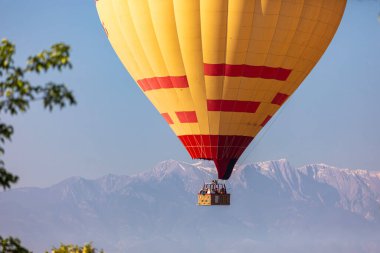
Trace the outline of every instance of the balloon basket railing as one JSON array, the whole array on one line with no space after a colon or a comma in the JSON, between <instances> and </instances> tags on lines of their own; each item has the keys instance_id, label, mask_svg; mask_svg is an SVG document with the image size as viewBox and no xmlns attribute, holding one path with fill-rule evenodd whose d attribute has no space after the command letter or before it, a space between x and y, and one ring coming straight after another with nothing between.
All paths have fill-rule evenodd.
<instances>
[{"instance_id":1,"label":"balloon basket railing","mask_svg":"<svg viewBox=\"0 0 380 253\"><path fill-rule=\"evenodd\" d=\"M203 206L224 205L230 205L230 195L227 191L225 184L218 183L218 181L213 179L212 183L210 183L204 184L202 188L198 194L198 205Z\"/></svg>"}]
</instances>

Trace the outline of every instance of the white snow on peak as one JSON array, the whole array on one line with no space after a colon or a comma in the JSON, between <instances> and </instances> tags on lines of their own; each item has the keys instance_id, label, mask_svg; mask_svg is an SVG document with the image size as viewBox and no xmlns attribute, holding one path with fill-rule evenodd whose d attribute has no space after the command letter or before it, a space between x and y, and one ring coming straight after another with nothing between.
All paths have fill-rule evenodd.
<instances>
[{"instance_id":1,"label":"white snow on peak","mask_svg":"<svg viewBox=\"0 0 380 253\"><path fill-rule=\"evenodd\" d=\"M256 163L261 169L266 170L272 170L275 166L276 168L283 167L290 167L290 166L289 162L285 159L281 159L277 160L272 160L261 162Z\"/></svg>"},{"instance_id":2,"label":"white snow on peak","mask_svg":"<svg viewBox=\"0 0 380 253\"><path fill-rule=\"evenodd\" d=\"M213 161L205 160L199 160L198 162L191 164L193 166L205 171L209 173L214 173L216 172L216 168L214 163Z\"/></svg>"},{"instance_id":3,"label":"white snow on peak","mask_svg":"<svg viewBox=\"0 0 380 253\"><path fill-rule=\"evenodd\" d=\"M17 233L27 232L30 239L39 243L38 238L31 237L43 234L47 237L57 234L61 241L62 237L57 231L67 228L65 234L78 238L98 229L101 231L96 238L92 233L91 238L101 245L100 240L113 246L124 240L125 245L133 245L137 239L147 247L146 253L158 244L151 237L162 238L167 244L167 238L171 238L170 248L175 241L182 243L185 238L196 233L202 233L193 241L199 244L199 240L203 238L202 245L217 245L220 241L209 241L209 235L217 231L228 231L228 237L245 238L247 234L257 232L260 239L263 231L273 239L273 230L285 235L288 230L292 240L299 244L297 234L293 234L299 226L300 235L315 227L319 237L325 232L328 238L331 231L340 226L344 231L362 231L372 222L375 229L373 234L380 234L380 172L370 172L363 170L342 169L324 164L314 164L296 168L292 167L286 159L238 165L227 184L228 191L232 193L232 206L224 208L201 208L196 206L196 194L203 183L215 178L215 167L212 161L198 161L192 164L173 160L160 162L152 170L129 176L107 175L95 180L89 180L81 178L70 178L56 185L42 189L18 189L0 193L0 224L7 224L0 229L8 228L12 220ZM108 252L144 252L132 247L131 250L107 251ZM185 247L174 251L185 251L192 246L191 241ZM44 225L49 232L40 233ZM258 252L269 252L264 249ZM112 237L104 237L109 233ZM242 243L236 240L236 245ZM241 252L232 250L227 252ZM318 239L318 243L324 239Z\"/></svg>"}]
</instances>

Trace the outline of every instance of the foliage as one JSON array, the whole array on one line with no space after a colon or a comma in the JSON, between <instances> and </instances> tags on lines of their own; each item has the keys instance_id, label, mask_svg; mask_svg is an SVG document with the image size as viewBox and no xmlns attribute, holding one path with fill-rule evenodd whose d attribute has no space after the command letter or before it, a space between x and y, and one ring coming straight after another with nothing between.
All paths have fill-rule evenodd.
<instances>
[{"instance_id":1,"label":"foliage","mask_svg":"<svg viewBox=\"0 0 380 253\"><path fill-rule=\"evenodd\" d=\"M59 248L55 248L55 246L51 251L51 253L99 253L103 253L103 250L98 251L98 250L93 247L91 243L87 244L86 243L83 247L76 245L69 245L61 244ZM45 252L48 253L50 252Z\"/></svg>"},{"instance_id":2,"label":"foliage","mask_svg":"<svg viewBox=\"0 0 380 253\"><path fill-rule=\"evenodd\" d=\"M56 70L61 71L66 68L73 68L70 59L70 47L62 43L53 45L49 50L45 50L34 56L29 57L25 67L16 66L14 63L15 46L7 40L3 39L0 44L0 185L4 190L9 188L18 181L18 177L7 171L1 158L4 153L4 143L11 140L14 131L13 126L3 122L1 116L7 114L13 116L25 112L29 109L31 102L38 101L42 101L44 107L50 111L57 107L61 109L67 105L75 105L76 101L72 92L63 84L49 82L43 85L37 85L33 84L27 79L27 75L45 73L51 70ZM12 237L4 238L0 236L0 253L33 253L22 246L20 240ZM98 251L90 244L86 244L82 247L77 245L67 245L61 244L59 248L52 248L51 253L103 253L103 251Z\"/></svg>"},{"instance_id":3,"label":"foliage","mask_svg":"<svg viewBox=\"0 0 380 253\"><path fill-rule=\"evenodd\" d=\"M30 107L31 102L38 101L42 101L44 108L52 111L55 107L62 108L68 105L75 105L76 101L72 92L63 84L51 82L41 85L37 84L33 84L25 77L28 75L45 73L51 70L56 70L61 71L67 68L73 68L70 59L70 47L62 43L55 44L48 50L44 50L36 55L29 57L25 67L16 66L13 59L16 51L15 46L4 38L0 43L0 116L7 114L13 116L27 111ZM14 175L6 170L4 163L1 157L4 153L4 143L11 140L14 130L12 126L4 123L0 117L0 186L5 190L18 181L18 176Z\"/></svg>"},{"instance_id":4,"label":"foliage","mask_svg":"<svg viewBox=\"0 0 380 253\"><path fill-rule=\"evenodd\" d=\"M69 245L61 244L58 248L54 247L52 248L50 252L53 253L104 253L103 249L99 251L97 249L93 247L91 243L88 243L83 246L73 245ZM21 247L21 243L19 239L11 237L6 238L2 238L0 235L0 253L33 253L22 246ZM49 253L49 251L44 252Z\"/></svg>"},{"instance_id":5,"label":"foliage","mask_svg":"<svg viewBox=\"0 0 380 253\"><path fill-rule=\"evenodd\" d=\"M0 253L33 253L22 246L21 247L21 243L19 239L11 237L6 238L2 238L0 235Z\"/></svg>"}]
</instances>

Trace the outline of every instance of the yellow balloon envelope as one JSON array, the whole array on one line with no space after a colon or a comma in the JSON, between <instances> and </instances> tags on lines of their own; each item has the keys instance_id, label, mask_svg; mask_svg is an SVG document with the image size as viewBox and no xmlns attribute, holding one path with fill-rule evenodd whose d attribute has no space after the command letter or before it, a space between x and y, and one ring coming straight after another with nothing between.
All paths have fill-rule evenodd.
<instances>
[{"instance_id":1,"label":"yellow balloon envelope","mask_svg":"<svg viewBox=\"0 0 380 253\"><path fill-rule=\"evenodd\" d=\"M186 148L192 158L214 160L220 179L229 179L235 164L248 145L298 87L321 57L332 39L338 27L344 11L347 0L101 0L96 0L96 5L102 25L114 49L122 62L141 89L167 122Z\"/></svg>"}]
</instances>

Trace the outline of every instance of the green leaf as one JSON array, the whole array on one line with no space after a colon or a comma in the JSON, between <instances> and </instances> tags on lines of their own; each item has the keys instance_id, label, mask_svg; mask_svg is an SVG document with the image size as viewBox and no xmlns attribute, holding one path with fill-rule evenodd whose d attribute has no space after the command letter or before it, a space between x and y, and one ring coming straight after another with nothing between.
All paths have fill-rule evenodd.
<instances>
[{"instance_id":1,"label":"green leaf","mask_svg":"<svg viewBox=\"0 0 380 253\"><path fill-rule=\"evenodd\" d=\"M13 116L23 112L27 112L32 102L37 102L41 101L44 107L51 111L55 108L62 108L68 105L75 105L76 101L73 92L68 89L65 84L57 84L53 82L49 82L45 85L35 84L24 78L27 73L40 74L54 69L60 71L66 68L71 68L70 55L70 47L63 43L58 43L51 46L50 49L42 51L33 56L27 57L27 62L25 67L19 66L15 66L13 58L16 51L15 45L6 39L2 39L0 43L0 75L3 79L0 79L0 117L4 114L8 114ZM3 161L0 161L1 170L0 181L0 187L6 188L10 188L11 184L17 183L18 177L8 172L4 167ZM0 122L0 143L5 143L5 141L10 141L13 134L13 126ZM4 153L4 148L0 146L0 155Z\"/></svg>"}]
</instances>

